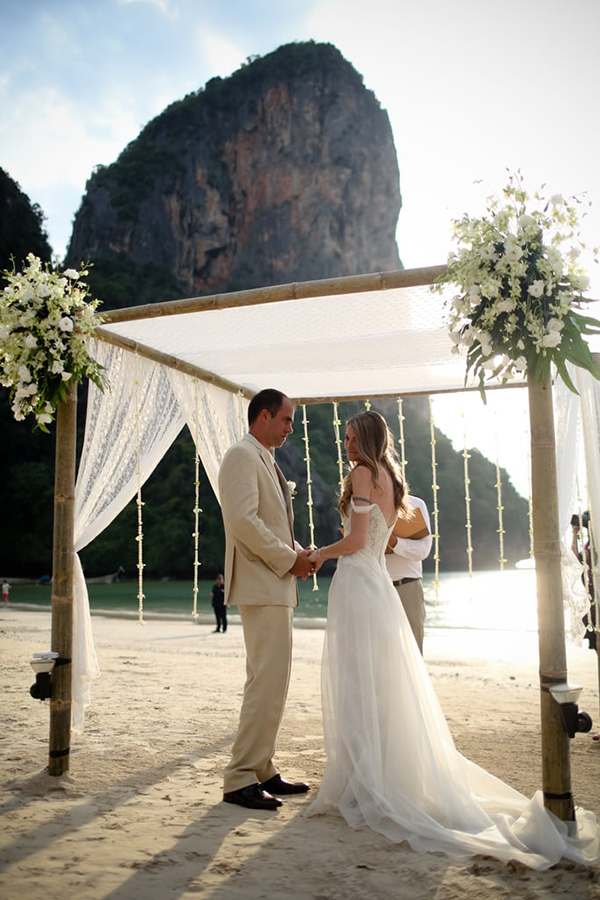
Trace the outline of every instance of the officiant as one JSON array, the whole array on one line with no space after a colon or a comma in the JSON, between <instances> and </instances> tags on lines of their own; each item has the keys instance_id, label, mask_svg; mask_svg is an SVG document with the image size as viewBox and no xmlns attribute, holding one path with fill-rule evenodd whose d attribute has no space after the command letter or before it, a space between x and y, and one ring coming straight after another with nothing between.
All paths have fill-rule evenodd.
<instances>
[{"instance_id":1,"label":"officiant","mask_svg":"<svg viewBox=\"0 0 600 900\"><path fill-rule=\"evenodd\" d=\"M407 496L408 504L414 515L404 518L400 517L390 536L385 557L388 571L401 600L420 652L423 654L425 615L425 603L422 582L422 561L429 555L432 545L430 518L426 505L422 499L412 496Z\"/></svg>"}]
</instances>

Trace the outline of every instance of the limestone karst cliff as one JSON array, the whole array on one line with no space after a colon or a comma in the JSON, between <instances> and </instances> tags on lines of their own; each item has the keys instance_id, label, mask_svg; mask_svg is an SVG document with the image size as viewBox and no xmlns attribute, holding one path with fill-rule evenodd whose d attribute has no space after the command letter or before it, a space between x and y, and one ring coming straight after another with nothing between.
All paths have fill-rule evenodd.
<instances>
[{"instance_id":1,"label":"limestone karst cliff","mask_svg":"<svg viewBox=\"0 0 600 900\"><path fill-rule=\"evenodd\" d=\"M171 273L181 297L276 283L400 268L401 264L394 236L401 203L397 159L387 114L357 72L332 45L309 42L283 46L265 57L254 59L226 79L214 78L201 90L172 105L149 123L112 165L98 168L89 180L75 223L67 259L72 263L84 260L111 262L124 257L138 269L152 265L155 272Z\"/></svg>"}]
</instances>

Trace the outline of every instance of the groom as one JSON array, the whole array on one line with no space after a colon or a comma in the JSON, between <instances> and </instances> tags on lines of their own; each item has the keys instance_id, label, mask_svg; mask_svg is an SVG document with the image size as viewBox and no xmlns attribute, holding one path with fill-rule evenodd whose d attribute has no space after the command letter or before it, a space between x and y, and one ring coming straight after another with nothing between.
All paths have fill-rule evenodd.
<instances>
[{"instance_id":1,"label":"groom","mask_svg":"<svg viewBox=\"0 0 600 900\"><path fill-rule=\"evenodd\" d=\"M272 759L288 690L291 664L293 607L298 604L296 577L306 578L316 567L307 559L308 553L294 540L292 505L288 485L273 456L272 449L281 446L293 429L294 404L282 392L267 388L255 395L248 407L249 432L225 454L219 473L219 489L226 540L225 579L227 605L239 606L245 642L247 674L237 735L232 750L232 757L224 773L224 801L249 808L276 809L282 802L276 795L304 793L310 786L284 780L274 767Z\"/></svg>"}]
</instances>

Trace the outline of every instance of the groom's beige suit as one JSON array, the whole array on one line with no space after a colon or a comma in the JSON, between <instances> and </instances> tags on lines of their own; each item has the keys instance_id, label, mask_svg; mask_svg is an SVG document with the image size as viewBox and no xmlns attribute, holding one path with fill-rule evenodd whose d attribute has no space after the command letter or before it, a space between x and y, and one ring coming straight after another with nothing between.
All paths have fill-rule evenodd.
<instances>
[{"instance_id":1,"label":"groom's beige suit","mask_svg":"<svg viewBox=\"0 0 600 900\"><path fill-rule=\"evenodd\" d=\"M225 596L227 605L238 605L242 621L247 658L247 675L238 731L224 778L224 792L236 791L254 783L267 781L277 773L272 761L278 731L287 695L291 664L293 607L298 603L296 579L290 572L302 547L294 541L292 505L289 488L270 451L251 435L247 433L243 439L227 451L219 471L219 491L226 537Z\"/></svg>"}]
</instances>

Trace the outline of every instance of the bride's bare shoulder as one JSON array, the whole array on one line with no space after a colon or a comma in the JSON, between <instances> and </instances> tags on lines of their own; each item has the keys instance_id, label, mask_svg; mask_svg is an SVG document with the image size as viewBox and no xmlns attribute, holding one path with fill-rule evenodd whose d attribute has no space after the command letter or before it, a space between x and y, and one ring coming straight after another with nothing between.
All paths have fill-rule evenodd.
<instances>
[{"instance_id":1,"label":"bride's bare shoulder","mask_svg":"<svg viewBox=\"0 0 600 900\"><path fill-rule=\"evenodd\" d=\"M361 494L368 497L373 486L373 477L368 467L362 464L357 464L352 470L350 477L354 494Z\"/></svg>"}]
</instances>

